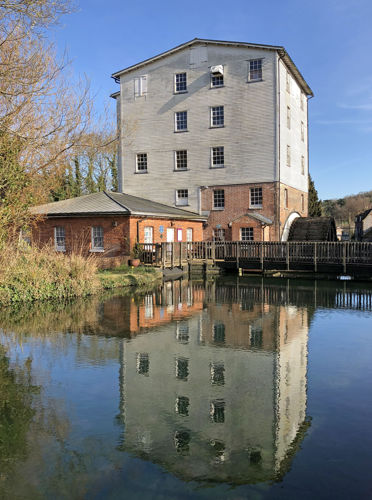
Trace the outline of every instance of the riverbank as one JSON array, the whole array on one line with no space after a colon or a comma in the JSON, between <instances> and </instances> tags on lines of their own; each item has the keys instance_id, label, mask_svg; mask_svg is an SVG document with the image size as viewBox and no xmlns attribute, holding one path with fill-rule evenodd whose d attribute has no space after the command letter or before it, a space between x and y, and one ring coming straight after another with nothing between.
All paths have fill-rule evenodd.
<instances>
[{"instance_id":1,"label":"riverbank","mask_svg":"<svg viewBox=\"0 0 372 500\"><path fill-rule=\"evenodd\" d=\"M55 299L59 300L92 295L101 291L130 286L147 286L157 283L161 278L161 272L157 270L143 267L133 268L126 266L122 266L114 270L104 271L98 271L95 257L86 258L78 254L67 255L55 252L53 248L47 247L41 250L28 247L21 251L16 248L8 248L0 252L0 303L2 307L24 302L28 303L36 301Z\"/></svg>"}]
</instances>

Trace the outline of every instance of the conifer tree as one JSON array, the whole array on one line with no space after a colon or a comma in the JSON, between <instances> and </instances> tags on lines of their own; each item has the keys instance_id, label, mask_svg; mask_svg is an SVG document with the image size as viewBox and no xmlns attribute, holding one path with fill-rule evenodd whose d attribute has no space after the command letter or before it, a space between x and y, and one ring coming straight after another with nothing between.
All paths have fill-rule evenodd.
<instances>
[{"instance_id":1,"label":"conifer tree","mask_svg":"<svg viewBox=\"0 0 372 500\"><path fill-rule=\"evenodd\" d=\"M313 181L310 174L309 173L309 177L308 200L308 216L311 217L320 217L322 214L322 206L321 202L318 197L318 194Z\"/></svg>"}]
</instances>

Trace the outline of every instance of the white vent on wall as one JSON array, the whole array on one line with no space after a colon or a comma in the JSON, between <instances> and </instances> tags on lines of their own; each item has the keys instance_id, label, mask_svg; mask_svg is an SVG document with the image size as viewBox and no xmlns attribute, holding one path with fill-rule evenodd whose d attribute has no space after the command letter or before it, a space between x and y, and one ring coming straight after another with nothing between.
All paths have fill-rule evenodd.
<instances>
[{"instance_id":1,"label":"white vent on wall","mask_svg":"<svg viewBox=\"0 0 372 500\"><path fill-rule=\"evenodd\" d=\"M215 65L217 66L212 66L210 72L211 70L211 74L216 75L222 75L224 74L224 70L223 65Z\"/></svg>"}]
</instances>

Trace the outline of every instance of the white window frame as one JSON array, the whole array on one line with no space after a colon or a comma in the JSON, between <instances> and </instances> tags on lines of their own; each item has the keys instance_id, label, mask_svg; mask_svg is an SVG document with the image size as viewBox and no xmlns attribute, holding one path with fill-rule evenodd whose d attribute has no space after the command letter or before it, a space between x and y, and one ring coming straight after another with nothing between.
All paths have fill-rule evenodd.
<instances>
[{"instance_id":1,"label":"white window frame","mask_svg":"<svg viewBox=\"0 0 372 500\"><path fill-rule=\"evenodd\" d=\"M178 94L182 93L186 93L188 92L187 87L187 73L185 72L180 72L182 73L178 73L174 74L174 93ZM177 85L182 84L184 83L185 88L181 89L177 89ZM179 77L183 76L184 74L184 81L177 81L177 77Z\"/></svg>"},{"instance_id":2,"label":"white window frame","mask_svg":"<svg viewBox=\"0 0 372 500\"><path fill-rule=\"evenodd\" d=\"M286 163L289 168L291 165L291 149L290 145L287 145L287 146Z\"/></svg>"},{"instance_id":3,"label":"white window frame","mask_svg":"<svg viewBox=\"0 0 372 500\"><path fill-rule=\"evenodd\" d=\"M153 242L153 236L154 230L153 226L144 226L144 243L147 244L152 244Z\"/></svg>"},{"instance_id":4,"label":"white window frame","mask_svg":"<svg viewBox=\"0 0 372 500\"><path fill-rule=\"evenodd\" d=\"M304 175L305 175L305 158L303 154L301 157L301 174Z\"/></svg>"},{"instance_id":5,"label":"white window frame","mask_svg":"<svg viewBox=\"0 0 372 500\"><path fill-rule=\"evenodd\" d=\"M305 126L303 121L301 121L301 141L304 142L305 140Z\"/></svg>"},{"instance_id":6,"label":"white window frame","mask_svg":"<svg viewBox=\"0 0 372 500\"><path fill-rule=\"evenodd\" d=\"M186 241L188 242L192 242L193 240L193 228L187 228L186 231Z\"/></svg>"},{"instance_id":7,"label":"white window frame","mask_svg":"<svg viewBox=\"0 0 372 500\"><path fill-rule=\"evenodd\" d=\"M240 241L254 241L254 228L252 227L241 227L240 230ZM247 230L247 234L246 232Z\"/></svg>"},{"instance_id":8,"label":"white window frame","mask_svg":"<svg viewBox=\"0 0 372 500\"><path fill-rule=\"evenodd\" d=\"M175 168L173 168L177 171L184 171L188 169L188 154L187 150L176 150L174 153ZM180 166L178 165L183 165L184 166ZM181 157L182 155L182 158L178 158Z\"/></svg>"},{"instance_id":9,"label":"white window frame","mask_svg":"<svg viewBox=\"0 0 372 500\"><path fill-rule=\"evenodd\" d=\"M219 88L224 86L224 73L217 73L215 74L211 73L210 76L210 88Z\"/></svg>"},{"instance_id":10,"label":"white window frame","mask_svg":"<svg viewBox=\"0 0 372 500\"><path fill-rule=\"evenodd\" d=\"M225 190L223 189L216 189L214 190L213 191L213 210L224 210L225 208ZM221 200L217 200L216 199L216 194L218 193L223 193ZM220 202L221 204L223 200L223 204L220 205ZM217 201L217 205L216 202Z\"/></svg>"},{"instance_id":11,"label":"white window frame","mask_svg":"<svg viewBox=\"0 0 372 500\"><path fill-rule=\"evenodd\" d=\"M262 208L263 204L263 192L262 187L252 187L254 188L250 188L250 202L249 207L252 208ZM261 199L261 203L257 203L257 199Z\"/></svg>"},{"instance_id":12,"label":"white window frame","mask_svg":"<svg viewBox=\"0 0 372 500\"><path fill-rule=\"evenodd\" d=\"M54 229L54 236L55 250L61 252L66 252L66 248L65 227L63 226L55 226ZM61 239L59 238L63 238L63 245L58 244L58 239ZM64 234L58 234L60 232Z\"/></svg>"},{"instance_id":13,"label":"white window frame","mask_svg":"<svg viewBox=\"0 0 372 500\"><path fill-rule=\"evenodd\" d=\"M287 209L289 205L288 193L288 189L286 187L284 190L284 208L286 208Z\"/></svg>"},{"instance_id":14,"label":"white window frame","mask_svg":"<svg viewBox=\"0 0 372 500\"><path fill-rule=\"evenodd\" d=\"M225 119L224 121L225 116L224 112L224 108L223 104L218 106L211 106L210 109L210 127L213 128L220 128L225 126ZM218 123L221 121L223 123Z\"/></svg>"},{"instance_id":15,"label":"white window frame","mask_svg":"<svg viewBox=\"0 0 372 500\"><path fill-rule=\"evenodd\" d=\"M253 59L248 61L248 82L253 82L262 81L263 79L263 60L264 59L261 58L257 59ZM251 67L253 66L258 66L256 67Z\"/></svg>"},{"instance_id":16,"label":"white window frame","mask_svg":"<svg viewBox=\"0 0 372 500\"><path fill-rule=\"evenodd\" d=\"M174 122L175 128L175 132L184 132L188 131L188 123L187 110L183 110L185 111L179 111L175 112L174 116L175 124ZM181 116L181 113L185 113L185 115L186 119L183 119L181 122L186 124L185 128L178 128L179 123L177 119L180 114Z\"/></svg>"},{"instance_id":17,"label":"white window frame","mask_svg":"<svg viewBox=\"0 0 372 500\"><path fill-rule=\"evenodd\" d=\"M188 206L189 204L189 194L188 189L177 189L175 192L175 202L176 206ZM186 192L187 196L183 196Z\"/></svg>"},{"instance_id":18,"label":"white window frame","mask_svg":"<svg viewBox=\"0 0 372 500\"><path fill-rule=\"evenodd\" d=\"M146 96L147 94L147 75L141 75L143 76L135 77L134 80L134 93L135 97L139 97Z\"/></svg>"},{"instance_id":19,"label":"white window frame","mask_svg":"<svg viewBox=\"0 0 372 500\"><path fill-rule=\"evenodd\" d=\"M148 171L148 155L146 152L136 153L136 173L147 173ZM147 168L142 168L142 165L145 163L146 167ZM139 168L139 166L141 163L141 168ZM140 157L143 157L141 160ZM145 158L145 162L144 161Z\"/></svg>"},{"instance_id":20,"label":"white window frame","mask_svg":"<svg viewBox=\"0 0 372 500\"><path fill-rule=\"evenodd\" d=\"M178 242L182 242L183 236L183 229L181 228L177 228L177 240Z\"/></svg>"},{"instance_id":21,"label":"white window frame","mask_svg":"<svg viewBox=\"0 0 372 500\"><path fill-rule=\"evenodd\" d=\"M224 146L214 146L210 148L211 160L211 168L224 168L225 166L225 157ZM222 163L215 163L215 160L219 158L217 157L222 157L223 161ZM222 150L222 152L220 151L216 151L218 150Z\"/></svg>"},{"instance_id":22,"label":"white window frame","mask_svg":"<svg viewBox=\"0 0 372 500\"><path fill-rule=\"evenodd\" d=\"M291 110L290 106L287 106L287 128L290 129L291 129Z\"/></svg>"},{"instance_id":23,"label":"white window frame","mask_svg":"<svg viewBox=\"0 0 372 500\"><path fill-rule=\"evenodd\" d=\"M102 226L92 226L91 229L91 252L104 252L104 231ZM102 238L102 246L95 246L95 238ZM95 234L98 230L102 234L98 236Z\"/></svg>"},{"instance_id":24,"label":"white window frame","mask_svg":"<svg viewBox=\"0 0 372 500\"><path fill-rule=\"evenodd\" d=\"M288 70L286 70L286 90L289 94L291 90L291 78L290 74Z\"/></svg>"}]
</instances>

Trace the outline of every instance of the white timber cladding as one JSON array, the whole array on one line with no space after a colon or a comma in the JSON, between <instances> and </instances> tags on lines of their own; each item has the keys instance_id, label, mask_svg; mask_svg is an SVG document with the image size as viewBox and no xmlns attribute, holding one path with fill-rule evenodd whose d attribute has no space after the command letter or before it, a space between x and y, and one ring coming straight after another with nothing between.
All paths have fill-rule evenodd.
<instances>
[{"instance_id":1,"label":"white timber cladding","mask_svg":"<svg viewBox=\"0 0 372 500\"><path fill-rule=\"evenodd\" d=\"M184 49L136 70L127 72L120 77L121 140L120 145L122 153L119 190L170 205L175 205L175 190L188 189L188 210L199 211L199 190L201 186L269 182L278 181L276 101L276 82L277 51L255 48L209 45ZM145 97L134 97L133 92L134 79L147 74L147 92ZM211 152L213 147L223 147L225 168L211 168ZM224 113L224 127L211 127L211 108L223 105ZM224 72L223 87L211 87L211 66L222 66ZM249 81L250 60L262 60L262 80ZM175 113L187 110L187 132L175 133ZM148 158L148 172L144 175L136 175L136 154L145 152ZM175 151L187 151L187 170L178 172L175 168ZM175 94L175 75L187 72L187 92ZM290 185L307 191L307 175L299 181L294 176L286 179ZM295 122L298 113L293 104L291 133L297 129ZM300 174L301 154L307 159L306 140L302 144L303 150L298 159L298 173ZM280 147L286 147L285 139L281 138ZM307 125L306 110L302 119ZM282 119L286 120L286 103ZM298 98L298 110L300 110L300 99ZM297 84L293 83L293 89L297 89ZM285 100L281 98L281 107Z\"/></svg>"},{"instance_id":2,"label":"white timber cladding","mask_svg":"<svg viewBox=\"0 0 372 500\"><path fill-rule=\"evenodd\" d=\"M306 192L308 191L308 168L307 103L306 96L283 62L279 60L279 72L280 132L280 181L287 185ZM290 153L290 166L287 165L288 145ZM290 127L288 127L288 109L290 116ZM302 128L303 130L303 141L302 138Z\"/></svg>"}]
</instances>

